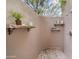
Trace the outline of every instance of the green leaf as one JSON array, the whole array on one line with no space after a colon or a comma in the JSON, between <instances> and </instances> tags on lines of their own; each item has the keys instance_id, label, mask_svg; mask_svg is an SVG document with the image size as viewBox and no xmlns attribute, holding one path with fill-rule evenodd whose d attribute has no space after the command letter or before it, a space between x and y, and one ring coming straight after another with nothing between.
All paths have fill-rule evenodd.
<instances>
[{"instance_id":1,"label":"green leaf","mask_svg":"<svg viewBox=\"0 0 79 59\"><path fill-rule=\"evenodd\" d=\"M16 20L20 20L23 16L22 17L21 13L14 11L12 11L11 14L11 16L15 18Z\"/></svg>"}]
</instances>

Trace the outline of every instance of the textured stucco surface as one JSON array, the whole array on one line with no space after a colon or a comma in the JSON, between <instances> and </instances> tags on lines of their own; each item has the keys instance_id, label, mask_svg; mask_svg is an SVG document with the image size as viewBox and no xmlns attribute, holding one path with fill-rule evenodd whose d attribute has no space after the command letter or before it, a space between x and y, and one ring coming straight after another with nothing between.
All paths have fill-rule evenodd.
<instances>
[{"instance_id":1,"label":"textured stucco surface","mask_svg":"<svg viewBox=\"0 0 79 59\"><path fill-rule=\"evenodd\" d=\"M65 29L64 34L64 53L66 54L67 58L68 59L72 59L72 36L69 35L70 30L72 33L72 11L71 13L72 9L72 1L71 0L67 0L67 3L63 12L64 20L65 24L65 28L63 29Z\"/></svg>"},{"instance_id":2,"label":"textured stucco surface","mask_svg":"<svg viewBox=\"0 0 79 59\"><path fill-rule=\"evenodd\" d=\"M10 18L8 18L9 14L9 13L11 10L15 10L22 13L24 17L22 21L22 23L27 24L27 22L32 21L36 27L36 28L30 30L32 31L27 32L27 30L25 29L18 29L14 30L12 34L10 35L7 34L6 39L6 46L7 56L17 56L14 58L6 58L9 59L36 59L37 56L41 49L51 47L51 48L58 47L58 49L59 49L63 51L68 55L66 56L69 56L69 52L71 55L71 51L70 53L69 50L69 49L71 50L70 46L71 46L70 44L71 40L69 40L70 38L67 39L66 36L67 38L68 34L66 34L66 30L68 33L68 30L67 29L70 28L68 24L71 24L66 21L70 18L71 19L71 16L63 18L53 17L48 17L38 16L33 10L26 6L20 1L22 0L7 0L7 6L6 13L7 11L7 16L6 21L7 19L7 24L13 23L14 25L14 21ZM52 32L50 31L53 26L53 25L56 20L60 20L58 19L62 19L66 20L65 24L66 23L65 27L66 26L66 28L64 27L58 27L62 30L59 32ZM64 36L64 31L66 35L65 34L65 39ZM71 22L71 20L69 21ZM65 28L65 32L64 30Z\"/></svg>"}]
</instances>

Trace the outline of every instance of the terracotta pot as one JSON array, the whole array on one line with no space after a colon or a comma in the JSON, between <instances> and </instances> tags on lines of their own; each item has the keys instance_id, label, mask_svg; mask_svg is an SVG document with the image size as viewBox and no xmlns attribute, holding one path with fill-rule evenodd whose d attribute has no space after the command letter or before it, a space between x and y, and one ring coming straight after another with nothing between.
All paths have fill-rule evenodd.
<instances>
[{"instance_id":1,"label":"terracotta pot","mask_svg":"<svg viewBox=\"0 0 79 59\"><path fill-rule=\"evenodd\" d=\"M22 24L21 20L15 20L16 24L17 25L21 25Z\"/></svg>"}]
</instances>

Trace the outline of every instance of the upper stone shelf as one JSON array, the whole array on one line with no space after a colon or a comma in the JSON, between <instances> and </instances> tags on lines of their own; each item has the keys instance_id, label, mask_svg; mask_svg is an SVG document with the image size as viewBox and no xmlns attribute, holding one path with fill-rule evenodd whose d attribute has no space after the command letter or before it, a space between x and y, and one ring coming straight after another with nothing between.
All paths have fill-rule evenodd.
<instances>
[{"instance_id":1,"label":"upper stone shelf","mask_svg":"<svg viewBox=\"0 0 79 59\"><path fill-rule=\"evenodd\" d=\"M53 24L56 26L64 26L64 24Z\"/></svg>"}]
</instances>

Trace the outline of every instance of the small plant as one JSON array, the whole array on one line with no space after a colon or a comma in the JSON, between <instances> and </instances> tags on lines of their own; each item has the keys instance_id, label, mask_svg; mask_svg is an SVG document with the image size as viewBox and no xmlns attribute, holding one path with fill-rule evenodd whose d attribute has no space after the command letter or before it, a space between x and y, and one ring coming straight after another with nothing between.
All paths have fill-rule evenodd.
<instances>
[{"instance_id":1,"label":"small plant","mask_svg":"<svg viewBox=\"0 0 79 59\"><path fill-rule=\"evenodd\" d=\"M14 17L17 25L21 25L21 18L23 17L21 13L14 11L12 11L11 14L12 17Z\"/></svg>"},{"instance_id":2,"label":"small plant","mask_svg":"<svg viewBox=\"0 0 79 59\"><path fill-rule=\"evenodd\" d=\"M61 5L61 7L62 9L64 5L65 7L66 1L67 0L59 0Z\"/></svg>"}]
</instances>

